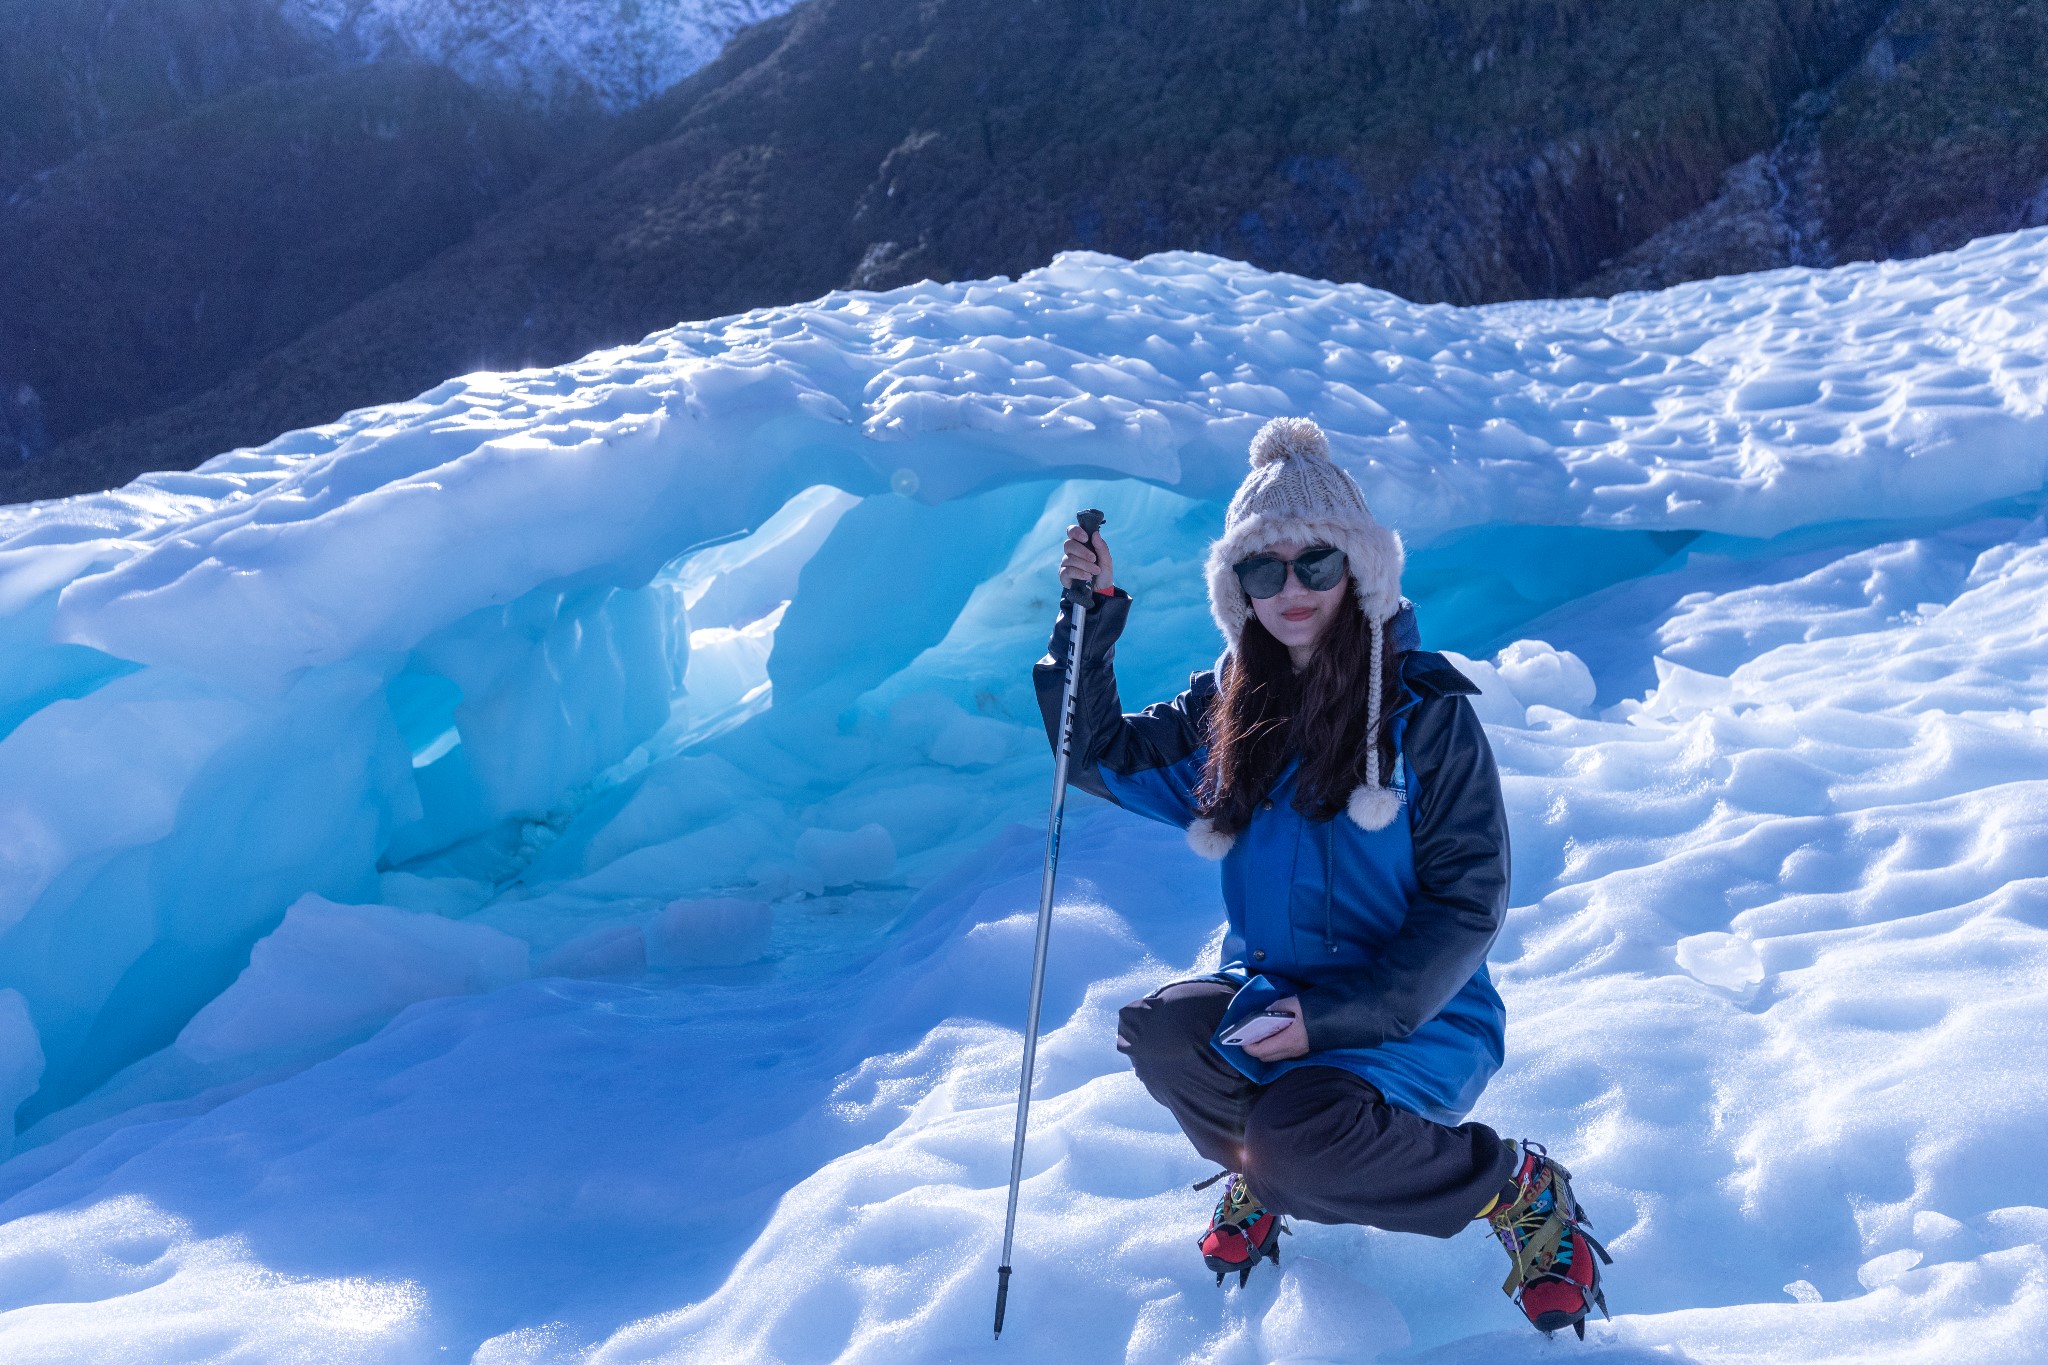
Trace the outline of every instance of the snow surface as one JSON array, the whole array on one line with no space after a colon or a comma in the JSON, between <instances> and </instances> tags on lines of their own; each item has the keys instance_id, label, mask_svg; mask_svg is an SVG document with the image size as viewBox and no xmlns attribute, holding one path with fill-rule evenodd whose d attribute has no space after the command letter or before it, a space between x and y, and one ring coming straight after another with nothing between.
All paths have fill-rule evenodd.
<instances>
[{"instance_id":1,"label":"snow surface","mask_svg":"<svg viewBox=\"0 0 2048 1365\"><path fill-rule=\"evenodd\" d=\"M278 8L287 20L314 31L341 37L370 58L406 57L444 66L473 84L520 92L550 104L589 103L613 112L640 104L712 61L738 30L794 7L794 0L282 0Z\"/></svg>"},{"instance_id":2,"label":"snow surface","mask_svg":"<svg viewBox=\"0 0 2048 1365\"><path fill-rule=\"evenodd\" d=\"M2030 1360L2048 1332L2048 1176L2032 1157L2048 1111L2048 521L2048 231L1918 261L1720 280L1609 300L1451 310L1195 256L1067 256L1018 280L917 286L688 325L554 370L478 376L113 493L0 511L0 1105L19 1098L14 1156L0 1163L0 1356L10 1361L1415 1360ZM1075 507L1100 506L1135 608L1119 665L1130 705L1171 693L1218 648L1197 567L1260 420L1315 414L1383 517L1404 531L1425 640L1468 661L1504 772L1515 845L1514 909L1492 959L1509 1011L1509 1059L1474 1117L1551 1144L1614 1251L1614 1323L1547 1343L1512 1316L1493 1244L1303 1225L1283 1273L1219 1294L1193 1254L1206 1171L1113 1052L1116 1006L1213 958L1221 913L1214 875L1177 836L1080 796L1071 805L1008 1329L988 1339L1049 767L1026 676L1050 622L1052 554Z\"/></svg>"}]
</instances>

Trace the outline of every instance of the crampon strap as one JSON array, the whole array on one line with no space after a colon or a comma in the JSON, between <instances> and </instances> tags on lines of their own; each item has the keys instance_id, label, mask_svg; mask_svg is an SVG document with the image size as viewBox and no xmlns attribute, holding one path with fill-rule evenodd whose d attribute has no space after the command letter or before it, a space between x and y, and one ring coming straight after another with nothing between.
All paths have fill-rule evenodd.
<instances>
[{"instance_id":1,"label":"crampon strap","mask_svg":"<svg viewBox=\"0 0 2048 1365\"><path fill-rule=\"evenodd\" d=\"M1519 1305L1527 1286L1549 1280L1577 1285L1589 1306L1597 1306L1605 1317L1609 1316L1600 1282L1599 1264L1612 1264L1612 1258L1601 1243L1586 1230L1587 1217L1571 1190L1569 1170L1548 1158L1540 1144L1523 1141L1523 1150L1538 1157L1538 1179L1508 1207L1496 1209L1487 1219L1511 1258L1511 1267L1501 1289ZM1599 1260L1590 1269L1590 1283L1581 1285L1556 1269L1558 1254L1568 1237L1575 1232ZM1546 1189L1554 1194L1551 1207L1539 1213L1535 1207ZM1584 1326L1575 1324L1581 1336Z\"/></svg>"}]
</instances>

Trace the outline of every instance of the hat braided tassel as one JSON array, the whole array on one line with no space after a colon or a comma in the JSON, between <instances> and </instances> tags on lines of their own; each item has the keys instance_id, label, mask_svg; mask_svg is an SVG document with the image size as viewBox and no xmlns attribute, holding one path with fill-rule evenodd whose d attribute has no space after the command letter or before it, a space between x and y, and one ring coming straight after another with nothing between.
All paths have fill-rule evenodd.
<instances>
[{"instance_id":1,"label":"hat braided tassel","mask_svg":"<svg viewBox=\"0 0 2048 1365\"><path fill-rule=\"evenodd\" d=\"M1369 627L1371 631L1369 687L1366 742L1367 747L1366 782L1354 790L1347 805L1347 813L1354 823L1368 831L1383 829L1392 822L1399 809L1399 797L1395 792L1381 785L1379 766L1379 735L1383 686L1383 626L1373 622Z\"/></svg>"}]
</instances>

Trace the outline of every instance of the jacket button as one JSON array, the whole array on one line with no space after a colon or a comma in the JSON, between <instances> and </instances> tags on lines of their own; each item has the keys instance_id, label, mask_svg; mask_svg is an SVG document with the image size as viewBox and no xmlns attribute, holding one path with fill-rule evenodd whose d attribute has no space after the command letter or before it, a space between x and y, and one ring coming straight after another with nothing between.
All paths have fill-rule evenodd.
<instances>
[{"instance_id":1,"label":"jacket button","mask_svg":"<svg viewBox=\"0 0 2048 1365\"><path fill-rule=\"evenodd\" d=\"M1253 955L1254 959L1262 961L1266 958L1266 952L1263 950L1254 950Z\"/></svg>"},{"instance_id":2,"label":"jacket button","mask_svg":"<svg viewBox=\"0 0 2048 1365\"><path fill-rule=\"evenodd\" d=\"M1263 801L1261 809L1271 811L1274 807L1274 802L1269 798Z\"/></svg>"}]
</instances>

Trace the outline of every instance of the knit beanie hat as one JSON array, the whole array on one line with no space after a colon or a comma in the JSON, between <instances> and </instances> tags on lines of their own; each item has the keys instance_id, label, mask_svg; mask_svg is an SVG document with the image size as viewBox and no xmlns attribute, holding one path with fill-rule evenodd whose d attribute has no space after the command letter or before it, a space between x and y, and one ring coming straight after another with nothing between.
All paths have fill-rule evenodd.
<instances>
[{"instance_id":1,"label":"knit beanie hat","mask_svg":"<svg viewBox=\"0 0 2048 1365\"><path fill-rule=\"evenodd\" d=\"M1283 541L1334 546L1346 554L1356 602L1369 627L1372 685L1368 686L1365 781L1347 802L1347 814L1358 826L1371 831L1386 827L1399 811L1399 797L1383 785L1379 767L1379 740L1384 625L1399 609L1404 550L1398 535L1375 521L1355 480L1331 460L1326 436L1314 420L1276 417L1260 428L1250 444L1250 471L1227 508L1224 535L1212 544L1205 567L1212 614L1234 653L1254 608L1235 575L1233 565ZM1217 831L1207 818L1198 818L1188 831L1189 844L1205 857L1222 858L1235 838Z\"/></svg>"}]
</instances>

